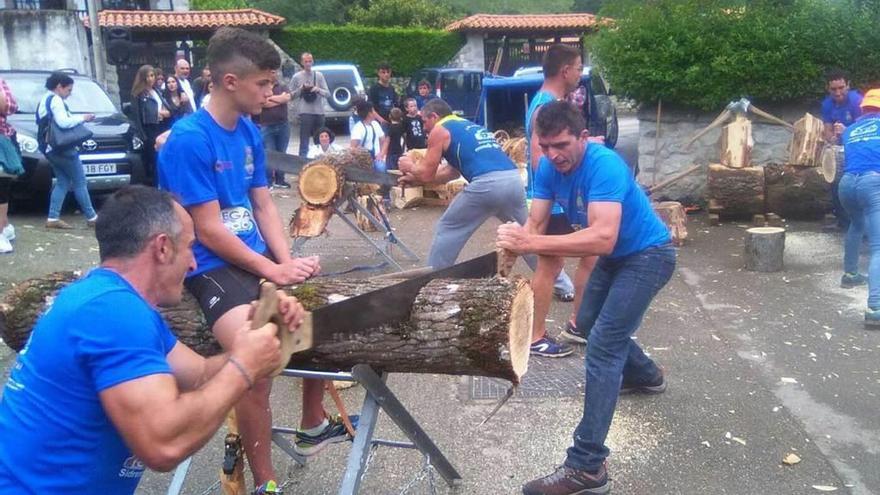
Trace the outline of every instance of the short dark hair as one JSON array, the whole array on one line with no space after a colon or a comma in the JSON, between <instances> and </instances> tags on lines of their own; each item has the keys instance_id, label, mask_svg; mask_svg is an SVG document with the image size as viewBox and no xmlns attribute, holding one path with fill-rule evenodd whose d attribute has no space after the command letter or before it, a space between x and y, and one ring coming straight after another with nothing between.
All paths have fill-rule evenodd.
<instances>
[{"instance_id":1,"label":"short dark hair","mask_svg":"<svg viewBox=\"0 0 880 495\"><path fill-rule=\"evenodd\" d=\"M378 64L377 68L377 72L379 70L385 70L392 71L392 68L390 64L386 61L382 61Z\"/></svg>"},{"instance_id":2,"label":"short dark hair","mask_svg":"<svg viewBox=\"0 0 880 495\"><path fill-rule=\"evenodd\" d=\"M329 137L331 143L333 143L335 139L335 135L331 129L327 127L323 127L316 132L313 137L313 141L316 145L320 144L320 135L323 133L327 133Z\"/></svg>"},{"instance_id":3,"label":"short dark hair","mask_svg":"<svg viewBox=\"0 0 880 495\"><path fill-rule=\"evenodd\" d=\"M421 109L424 114L434 113L442 118L452 114L452 109L445 101L439 98L432 98L425 103Z\"/></svg>"},{"instance_id":4,"label":"short dark hair","mask_svg":"<svg viewBox=\"0 0 880 495\"><path fill-rule=\"evenodd\" d=\"M826 84L836 80L844 80L845 82L849 82L849 78L848 74L844 70L837 68L831 68L826 74Z\"/></svg>"},{"instance_id":5,"label":"short dark hair","mask_svg":"<svg viewBox=\"0 0 880 495\"><path fill-rule=\"evenodd\" d=\"M429 81L425 79L421 79L417 84L417 88L423 86L427 86L430 90L431 85Z\"/></svg>"},{"instance_id":6,"label":"short dark hair","mask_svg":"<svg viewBox=\"0 0 880 495\"><path fill-rule=\"evenodd\" d=\"M574 63L581 54L579 50L573 46L562 44L555 44L550 46L544 55L542 64L545 77L553 77L559 74L563 67Z\"/></svg>"},{"instance_id":7,"label":"short dark hair","mask_svg":"<svg viewBox=\"0 0 880 495\"><path fill-rule=\"evenodd\" d=\"M536 120L536 131L539 136L555 136L566 130L578 137L586 127L585 119L582 114L576 106L566 101L553 101L542 106Z\"/></svg>"},{"instance_id":8,"label":"short dark hair","mask_svg":"<svg viewBox=\"0 0 880 495\"><path fill-rule=\"evenodd\" d=\"M151 238L164 232L176 241L182 230L182 225L175 210L175 198L169 193L145 186L135 185L122 188L105 201L99 213L95 229L99 247L99 255L102 262L114 258L132 258L142 251Z\"/></svg>"},{"instance_id":9,"label":"short dark hair","mask_svg":"<svg viewBox=\"0 0 880 495\"><path fill-rule=\"evenodd\" d=\"M361 119L365 119L370 114L373 109L373 105L368 100L362 99L355 104L355 112Z\"/></svg>"},{"instance_id":10,"label":"short dark hair","mask_svg":"<svg viewBox=\"0 0 880 495\"><path fill-rule=\"evenodd\" d=\"M51 91L55 90L58 86L66 87L71 85L75 82L68 74L61 72L54 72L50 74L45 83L45 86L47 90Z\"/></svg>"},{"instance_id":11,"label":"short dark hair","mask_svg":"<svg viewBox=\"0 0 880 495\"><path fill-rule=\"evenodd\" d=\"M245 76L257 70L277 70L281 64L280 56L271 43L256 33L237 28L222 27L210 38L207 51L207 65L211 73L211 80L217 84L221 84L224 74L231 72L239 76Z\"/></svg>"}]
</instances>

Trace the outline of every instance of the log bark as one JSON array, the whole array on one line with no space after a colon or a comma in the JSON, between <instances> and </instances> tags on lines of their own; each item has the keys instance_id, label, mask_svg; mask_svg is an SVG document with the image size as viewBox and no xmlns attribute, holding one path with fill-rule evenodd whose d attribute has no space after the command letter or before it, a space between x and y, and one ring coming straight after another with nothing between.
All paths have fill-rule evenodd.
<instances>
[{"instance_id":1,"label":"log bark","mask_svg":"<svg viewBox=\"0 0 880 495\"><path fill-rule=\"evenodd\" d=\"M299 175L298 188L302 202L315 206L329 206L341 195L345 180L343 168L322 159L305 165Z\"/></svg>"},{"instance_id":2,"label":"log bark","mask_svg":"<svg viewBox=\"0 0 880 495\"><path fill-rule=\"evenodd\" d=\"M319 343L314 349L293 356L288 366L319 370L348 370L356 364L367 364L381 371L487 376L505 379L517 383L526 370L532 322L533 302L532 293L526 280L521 278L507 279L495 277L487 279L435 280L421 290L412 308L410 319L402 324L373 328L352 336L348 341ZM17 351L24 345L34 324L60 288L77 278L73 272L65 272L25 282L8 291L0 308L0 332L8 346ZM220 349L206 325L200 310L192 297L186 297L178 307L160 310L179 340L206 357L218 353ZM321 280L285 289L300 300L308 310L396 283L394 279L372 280Z\"/></svg>"},{"instance_id":3,"label":"log bark","mask_svg":"<svg viewBox=\"0 0 880 495\"><path fill-rule=\"evenodd\" d=\"M746 230L746 236L744 241L745 253L745 268L752 271L765 272L775 272L783 270L783 263L785 236L785 229L777 227L755 227Z\"/></svg>"},{"instance_id":4,"label":"log bark","mask_svg":"<svg viewBox=\"0 0 880 495\"><path fill-rule=\"evenodd\" d=\"M767 164L764 168L767 211L775 213L785 218L811 220L819 219L831 210L831 184L827 183L822 175L820 168L775 164Z\"/></svg>"},{"instance_id":5,"label":"log bark","mask_svg":"<svg viewBox=\"0 0 880 495\"><path fill-rule=\"evenodd\" d=\"M354 166L366 170L373 170L373 159L369 151L363 148L347 148L340 151L326 154L321 156L320 160L331 165L339 167Z\"/></svg>"},{"instance_id":6,"label":"log bark","mask_svg":"<svg viewBox=\"0 0 880 495\"><path fill-rule=\"evenodd\" d=\"M295 212L289 224L289 233L291 238L304 237L316 237L322 235L325 231L333 212L330 206L316 206L303 203Z\"/></svg>"},{"instance_id":7,"label":"log bark","mask_svg":"<svg viewBox=\"0 0 880 495\"><path fill-rule=\"evenodd\" d=\"M824 144L823 135L823 130L824 126L822 120L815 117L807 112L804 117L795 122L792 139L790 143L790 153L789 164L810 167L818 166Z\"/></svg>"},{"instance_id":8,"label":"log bark","mask_svg":"<svg viewBox=\"0 0 880 495\"><path fill-rule=\"evenodd\" d=\"M717 164L710 164L708 169L707 182L707 196L717 211L711 211L726 217L750 217L755 214L764 212L764 169L760 167L751 167L736 169Z\"/></svg>"},{"instance_id":9,"label":"log bark","mask_svg":"<svg viewBox=\"0 0 880 495\"><path fill-rule=\"evenodd\" d=\"M750 162L750 156L753 145L751 125L751 121L743 115L737 115L734 121L722 128L720 139L720 158L721 164L733 168L744 168L749 166Z\"/></svg>"},{"instance_id":10,"label":"log bark","mask_svg":"<svg viewBox=\"0 0 880 495\"><path fill-rule=\"evenodd\" d=\"M653 204L653 209L668 228L674 245L679 246L683 245L688 236L686 227L687 219L686 214L681 203L673 201L667 201Z\"/></svg>"}]
</instances>

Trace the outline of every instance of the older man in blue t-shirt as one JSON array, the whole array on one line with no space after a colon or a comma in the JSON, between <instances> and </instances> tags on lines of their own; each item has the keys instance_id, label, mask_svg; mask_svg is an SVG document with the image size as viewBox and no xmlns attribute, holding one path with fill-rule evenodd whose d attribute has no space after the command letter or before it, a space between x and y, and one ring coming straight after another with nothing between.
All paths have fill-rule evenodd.
<instances>
[{"instance_id":1,"label":"older man in blue t-shirt","mask_svg":"<svg viewBox=\"0 0 880 495\"><path fill-rule=\"evenodd\" d=\"M497 245L515 252L570 257L599 257L584 293L576 324L588 343L586 359L586 391L583 416L574 433L574 445L568 449L566 462L553 474L527 483L522 490L527 495L560 495L580 493L607 493L610 487L604 462L610 450L604 445L620 393L662 393L666 387L665 375L632 338L653 298L672 276L675 264L675 252L667 229L657 216L623 160L614 151L587 142L588 134L582 114L570 103L557 101L545 104L536 121L538 143L544 155L536 175L533 202L526 225L506 224L499 227ZM554 200L561 204L569 221L581 229L566 235L544 235Z\"/></svg>"},{"instance_id":2,"label":"older man in blue t-shirt","mask_svg":"<svg viewBox=\"0 0 880 495\"><path fill-rule=\"evenodd\" d=\"M840 181L840 199L851 219L844 243L844 273L841 280L841 286L845 288L868 284L868 299L865 314L865 325L872 327L880 327L880 235L873 226L880 225L880 90L875 89L868 92L861 104L863 114L843 132L842 139L847 157L843 175ZM867 278L858 272L859 251L863 237L867 231L871 255Z\"/></svg>"}]
</instances>

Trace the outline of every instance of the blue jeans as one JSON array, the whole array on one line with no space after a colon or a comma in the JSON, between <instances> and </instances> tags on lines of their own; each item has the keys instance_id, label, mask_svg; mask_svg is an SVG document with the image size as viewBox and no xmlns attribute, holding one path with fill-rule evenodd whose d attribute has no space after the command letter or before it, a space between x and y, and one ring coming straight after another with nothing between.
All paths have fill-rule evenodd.
<instances>
[{"instance_id":1,"label":"blue jeans","mask_svg":"<svg viewBox=\"0 0 880 495\"><path fill-rule=\"evenodd\" d=\"M286 153L290 138L290 123L285 121L285 122L260 126L260 129L265 149ZM270 185L276 183L284 181L284 172L272 169L267 169L267 175Z\"/></svg>"},{"instance_id":2,"label":"blue jeans","mask_svg":"<svg viewBox=\"0 0 880 495\"><path fill-rule=\"evenodd\" d=\"M84 170L78 152L75 148L46 152L46 157L53 171L56 181L51 192L48 220L60 220L61 211L68 191L72 189L80 209L87 219L93 219L97 215L93 207L88 190Z\"/></svg>"},{"instance_id":3,"label":"blue jeans","mask_svg":"<svg viewBox=\"0 0 880 495\"><path fill-rule=\"evenodd\" d=\"M675 267L676 252L670 244L654 247L617 259L599 258L585 290L576 323L578 328L589 329L586 357L586 388L583 416L573 435L573 446L568 449L565 465L572 468L590 471L598 469L610 452L604 445L614 413L622 381L637 383L654 381L660 372L656 365L631 338L638 328L653 298L670 279Z\"/></svg>"},{"instance_id":4,"label":"blue jeans","mask_svg":"<svg viewBox=\"0 0 880 495\"><path fill-rule=\"evenodd\" d=\"M858 259L861 242L866 229L871 253L868 271L868 307L872 309L880 309L880 172L865 172L860 174L846 173L841 177L839 190L841 202L846 210L850 217L850 224L845 238L844 251L844 272L858 273Z\"/></svg>"}]
</instances>

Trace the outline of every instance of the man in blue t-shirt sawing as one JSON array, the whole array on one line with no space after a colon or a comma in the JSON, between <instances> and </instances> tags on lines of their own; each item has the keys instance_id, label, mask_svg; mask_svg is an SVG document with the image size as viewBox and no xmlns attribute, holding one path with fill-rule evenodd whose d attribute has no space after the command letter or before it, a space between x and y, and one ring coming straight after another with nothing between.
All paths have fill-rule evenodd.
<instances>
[{"instance_id":1,"label":"man in blue t-shirt sawing","mask_svg":"<svg viewBox=\"0 0 880 495\"><path fill-rule=\"evenodd\" d=\"M668 230L656 215L625 162L614 151L587 141L589 134L583 117L576 107L567 102L557 101L545 104L536 120L538 143L543 154L535 179L534 196L528 220L524 226L511 223L498 226L497 246L514 252L567 257L599 257L586 286L575 327L588 343L586 353L586 390L583 415L575 430L565 463L552 474L527 483L523 488L524 495L608 494L610 485L605 463L610 450L604 445L615 410L618 395L625 393L661 394L666 388L666 379L661 369L646 355L632 338L653 298L668 281L674 271L675 255ZM581 228L567 235L544 235L554 201L560 203L570 223Z\"/></svg>"},{"instance_id":2,"label":"man in blue t-shirt sawing","mask_svg":"<svg viewBox=\"0 0 880 495\"><path fill-rule=\"evenodd\" d=\"M280 286L299 283L319 273L318 257L293 258L278 210L268 189L265 154L259 129L247 116L260 113L272 92L274 73L280 65L280 58L272 44L257 34L240 29L222 28L208 41L207 58L214 85L210 103L176 124L159 154L159 186L176 194L193 219L197 238L194 250L199 267L186 278L186 288L196 298L215 337L225 349L234 331L247 319L250 301L258 297L260 279L266 279ZM276 474L271 459L271 412L269 402L272 380L268 378L257 382L235 407L243 446L257 487L255 493L277 493ZM322 404L323 380L303 380L303 411L294 449L302 455L313 455L326 445L350 439L342 418L326 419Z\"/></svg>"},{"instance_id":3,"label":"man in blue t-shirt sawing","mask_svg":"<svg viewBox=\"0 0 880 495\"><path fill-rule=\"evenodd\" d=\"M170 194L139 185L119 190L105 202L95 225L101 266L61 290L46 313L41 316L9 375L0 404L0 495L43 494L87 495L94 494L133 494L146 468L167 472L202 447L218 430L232 407L256 381L270 375L281 359L276 325L270 323L254 331L246 320L233 331L225 353L205 359L175 338L157 309L177 305L182 299L184 275L197 268L192 249L195 236L192 219ZM280 293L283 318L293 332L305 314L297 300Z\"/></svg>"}]
</instances>

